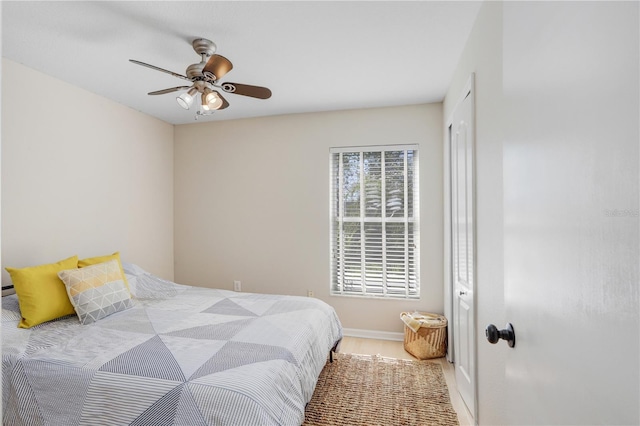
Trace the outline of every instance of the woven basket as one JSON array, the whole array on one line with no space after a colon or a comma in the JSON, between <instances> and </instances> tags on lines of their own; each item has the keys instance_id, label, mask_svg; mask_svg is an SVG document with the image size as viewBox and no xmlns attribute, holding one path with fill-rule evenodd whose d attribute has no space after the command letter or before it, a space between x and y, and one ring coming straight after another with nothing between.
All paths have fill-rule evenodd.
<instances>
[{"instance_id":1,"label":"woven basket","mask_svg":"<svg viewBox=\"0 0 640 426\"><path fill-rule=\"evenodd\" d=\"M404 347L406 351L415 357L422 360L442 357L446 355L447 345L447 319L443 316L435 314L425 313L420 314L433 320L423 325L415 332L405 324L404 327Z\"/></svg>"}]
</instances>

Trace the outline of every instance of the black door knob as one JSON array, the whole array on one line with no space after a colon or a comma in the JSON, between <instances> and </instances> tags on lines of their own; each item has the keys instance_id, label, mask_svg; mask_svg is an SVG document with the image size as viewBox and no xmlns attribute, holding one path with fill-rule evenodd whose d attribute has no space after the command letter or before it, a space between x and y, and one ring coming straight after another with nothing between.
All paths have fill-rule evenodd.
<instances>
[{"instance_id":1,"label":"black door knob","mask_svg":"<svg viewBox=\"0 0 640 426\"><path fill-rule=\"evenodd\" d=\"M506 340L509 346L513 348L515 345L515 333L512 324L508 323L505 329L499 330L495 325L491 324L487 327L485 331L486 335L488 341L493 344L497 343L501 339Z\"/></svg>"}]
</instances>

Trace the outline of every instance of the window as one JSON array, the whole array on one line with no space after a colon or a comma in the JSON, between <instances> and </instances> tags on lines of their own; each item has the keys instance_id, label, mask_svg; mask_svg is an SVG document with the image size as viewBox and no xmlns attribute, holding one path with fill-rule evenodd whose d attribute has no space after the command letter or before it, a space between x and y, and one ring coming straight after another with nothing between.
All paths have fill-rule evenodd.
<instances>
[{"instance_id":1,"label":"window","mask_svg":"<svg viewBox=\"0 0 640 426\"><path fill-rule=\"evenodd\" d=\"M334 148L330 150L331 174L331 294L376 297L420 298L419 273L418 151L416 145L345 148Z\"/></svg>"}]
</instances>

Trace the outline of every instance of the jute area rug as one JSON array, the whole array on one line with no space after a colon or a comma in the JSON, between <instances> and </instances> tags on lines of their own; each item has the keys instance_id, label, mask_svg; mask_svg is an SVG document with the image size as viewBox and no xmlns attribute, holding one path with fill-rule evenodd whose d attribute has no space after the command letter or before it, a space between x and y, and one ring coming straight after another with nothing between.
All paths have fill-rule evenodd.
<instances>
[{"instance_id":1,"label":"jute area rug","mask_svg":"<svg viewBox=\"0 0 640 426\"><path fill-rule=\"evenodd\" d=\"M337 426L376 425L384 426L403 425L436 425L441 426L458 425L457 416L451 404L442 368L439 364L427 361L413 361L387 358L377 355L335 354L333 363L327 363L321 373L313 396L306 408L304 426L333 425Z\"/></svg>"}]
</instances>

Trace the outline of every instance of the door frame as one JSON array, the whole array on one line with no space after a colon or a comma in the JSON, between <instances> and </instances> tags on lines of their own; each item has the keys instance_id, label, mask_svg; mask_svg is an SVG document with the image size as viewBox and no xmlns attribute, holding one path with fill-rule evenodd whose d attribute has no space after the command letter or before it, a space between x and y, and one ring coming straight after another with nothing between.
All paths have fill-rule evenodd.
<instances>
[{"instance_id":1,"label":"door frame","mask_svg":"<svg viewBox=\"0 0 640 426\"><path fill-rule=\"evenodd\" d=\"M454 315L453 305L454 301L453 296L452 248L451 243L452 234L451 211L451 148L453 116L457 109L467 97L467 95L471 97L473 130L473 154L472 159L473 175L472 197L473 201L472 214L474 226L473 247L473 273L474 287L472 327L473 333L473 346L474 368L473 375L474 385L473 389L474 409L472 413L474 424L477 424L478 414L478 360L477 305L478 296L477 269L477 236L476 161L476 150L477 144L475 90L475 73L471 73L450 115L445 123L443 158L444 166L444 242L443 247L444 253L444 314L450 324L447 328L448 338L448 349L446 357L448 361L455 364L456 354L453 325Z\"/></svg>"}]
</instances>

